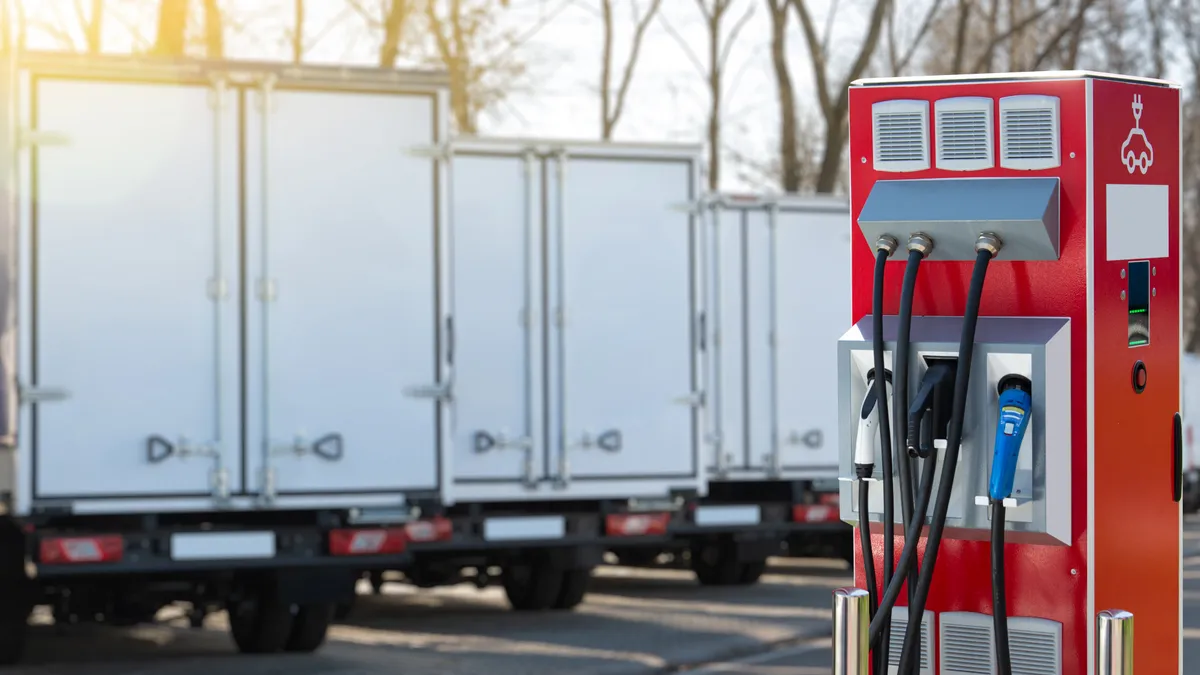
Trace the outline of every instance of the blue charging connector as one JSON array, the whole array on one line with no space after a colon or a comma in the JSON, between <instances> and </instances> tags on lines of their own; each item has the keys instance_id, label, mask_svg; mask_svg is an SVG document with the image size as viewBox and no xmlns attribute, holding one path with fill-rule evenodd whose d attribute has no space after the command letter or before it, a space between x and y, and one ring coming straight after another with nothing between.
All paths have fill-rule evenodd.
<instances>
[{"instance_id":1,"label":"blue charging connector","mask_svg":"<svg viewBox=\"0 0 1200 675\"><path fill-rule=\"evenodd\" d=\"M989 499L998 501L1010 497L1013 489L1020 449L1032 412L1031 383L1029 379L1019 375L1009 375L1002 378L999 384L999 418L995 438L994 454L989 484Z\"/></svg>"}]
</instances>

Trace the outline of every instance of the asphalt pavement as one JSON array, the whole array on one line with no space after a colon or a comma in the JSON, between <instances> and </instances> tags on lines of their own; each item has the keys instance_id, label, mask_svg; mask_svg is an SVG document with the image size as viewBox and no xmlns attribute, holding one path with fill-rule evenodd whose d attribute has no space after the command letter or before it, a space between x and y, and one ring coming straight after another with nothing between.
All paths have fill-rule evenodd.
<instances>
[{"instance_id":1,"label":"asphalt pavement","mask_svg":"<svg viewBox=\"0 0 1200 675\"><path fill-rule=\"evenodd\" d=\"M178 610L164 610L158 625L133 628L35 626L27 665L6 672L36 675L348 675L384 673L455 675L667 675L827 675L830 671L830 592L850 582L850 572L842 562L821 560L776 559L760 583L751 587L711 588L698 586L688 570L600 567L586 602L573 612L524 614L510 611L499 588L480 590L467 585L422 591L399 584L388 584L383 595L363 595L349 620L332 628L327 645L314 656L237 656L225 629L224 615L211 616L202 630L189 629ZM1200 664L1200 518L1189 517L1184 534L1184 664Z\"/></svg>"}]
</instances>

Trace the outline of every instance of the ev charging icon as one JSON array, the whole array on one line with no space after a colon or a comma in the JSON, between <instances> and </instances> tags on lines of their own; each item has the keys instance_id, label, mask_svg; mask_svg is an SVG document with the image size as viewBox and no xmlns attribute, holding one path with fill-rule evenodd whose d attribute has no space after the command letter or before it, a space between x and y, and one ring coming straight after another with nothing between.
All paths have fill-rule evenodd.
<instances>
[{"instance_id":1,"label":"ev charging icon","mask_svg":"<svg viewBox=\"0 0 1200 675\"><path fill-rule=\"evenodd\" d=\"M1153 163L1153 148L1140 124L1140 120L1143 110L1141 95L1134 94L1132 108L1135 124L1121 147L1121 153L1122 161L1131 175L1135 168L1139 169L1141 174L1145 175ZM1139 137L1146 148L1138 152L1131 146L1135 137Z\"/></svg>"}]
</instances>

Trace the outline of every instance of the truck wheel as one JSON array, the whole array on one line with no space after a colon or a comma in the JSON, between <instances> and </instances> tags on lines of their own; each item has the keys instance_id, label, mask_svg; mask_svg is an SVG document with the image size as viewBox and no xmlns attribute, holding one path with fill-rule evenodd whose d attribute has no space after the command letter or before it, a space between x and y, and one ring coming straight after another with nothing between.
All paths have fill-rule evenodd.
<instances>
[{"instance_id":1,"label":"truck wheel","mask_svg":"<svg viewBox=\"0 0 1200 675\"><path fill-rule=\"evenodd\" d=\"M334 613L334 605L330 603L302 605L293 619L291 630L284 647L285 651L294 652L310 653L315 651L323 644Z\"/></svg>"},{"instance_id":2,"label":"truck wheel","mask_svg":"<svg viewBox=\"0 0 1200 675\"><path fill-rule=\"evenodd\" d=\"M559 610L571 610L578 606L583 600L586 595L590 582L592 571L589 567L582 569L569 569L564 572L560 592L552 607Z\"/></svg>"},{"instance_id":3,"label":"truck wheel","mask_svg":"<svg viewBox=\"0 0 1200 675\"><path fill-rule=\"evenodd\" d=\"M259 598L240 601L232 604L228 610L231 635L239 651L248 654L268 654L282 651L289 640L294 623L289 605Z\"/></svg>"},{"instance_id":4,"label":"truck wheel","mask_svg":"<svg viewBox=\"0 0 1200 675\"><path fill-rule=\"evenodd\" d=\"M738 583L742 585L751 585L757 583L766 569L766 561L754 562L741 563L740 567L741 571L739 577Z\"/></svg>"},{"instance_id":5,"label":"truck wheel","mask_svg":"<svg viewBox=\"0 0 1200 675\"><path fill-rule=\"evenodd\" d=\"M20 662L23 655L27 638L28 624L27 626L28 611L21 609L19 605L0 607L0 666L14 665Z\"/></svg>"},{"instance_id":6,"label":"truck wheel","mask_svg":"<svg viewBox=\"0 0 1200 675\"><path fill-rule=\"evenodd\" d=\"M506 567L503 574L503 583L506 595L513 609L520 611L537 611L549 609L557 603L566 577L561 570L557 570L546 564L519 563Z\"/></svg>"},{"instance_id":7,"label":"truck wheel","mask_svg":"<svg viewBox=\"0 0 1200 675\"><path fill-rule=\"evenodd\" d=\"M733 547L710 543L693 547L691 554L691 565L699 583L706 586L728 586L738 583L743 571L735 558Z\"/></svg>"},{"instance_id":8,"label":"truck wheel","mask_svg":"<svg viewBox=\"0 0 1200 675\"><path fill-rule=\"evenodd\" d=\"M338 621L343 621L350 617L356 603L356 599L352 599L348 601L336 603L334 609L333 618Z\"/></svg>"}]
</instances>

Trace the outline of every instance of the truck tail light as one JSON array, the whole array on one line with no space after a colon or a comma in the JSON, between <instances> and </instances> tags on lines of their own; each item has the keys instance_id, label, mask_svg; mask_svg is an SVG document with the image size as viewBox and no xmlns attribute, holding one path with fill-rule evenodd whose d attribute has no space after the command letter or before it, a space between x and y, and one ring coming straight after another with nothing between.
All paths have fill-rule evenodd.
<instances>
[{"instance_id":1,"label":"truck tail light","mask_svg":"<svg viewBox=\"0 0 1200 675\"><path fill-rule=\"evenodd\" d=\"M340 529L329 531L329 553L335 556L352 556L394 554L403 552L406 547L406 538L404 528L376 528L374 529Z\"/></svg>"},{"instance_id":2,"label":"truck tail light","mask_svg":"<svg viewBox=\"0 0 1200 675\"><path fill-rule=\"evenodd\" d=\"M670 521L670 513L629 513L627 514L611 514L606 517L606 533L611 536L647 536L666 535Z\"/></svg>"},{"instance_id":3,"label":"truck tail light","mask_svg":"<svg viewBox=\"0 0 1200 675\"><path fill-rule=\"evenodd\" d=\"M838 506L840 502L839 493L835 492L823 493L818 496L817 504L832 506Z\"/></svg>"},{"instance_id":4,"label":"truck tail light","mask_svg":"<svg viewBox=\"0 0 1200 675\"><path fill-rule=\"evenodd\" d=\"M451 539L453 535L453 524L450 519L442 517L436 517L430 519L414 521L406 524L404 528L408 541L415 543L422 543L444 541Z\"/></svg>"},{"instance_id":5,"label":"truck tail light","mask_svg":"<svg viewBox=\"0 0 1200 675\"><path fill-rule=\"evenodd\" d=\"M46 565L51 565L119 562L123 556L124 541L120 535L105 535L103 536L57 537L42 539L39 546L39 563Z\"/></svg>"},{"instance_id":6,"label":"truck tail light","mask_svg":"<svg viewBox=\"0 0 1200 675\"><path fill-rule=\"evenodd\" d=\"M819 504L793 505L793 522L802 523L827 522L832 522L840 520L840 515L839 510L835 505Z\"/></svg>"}]
</instances>

